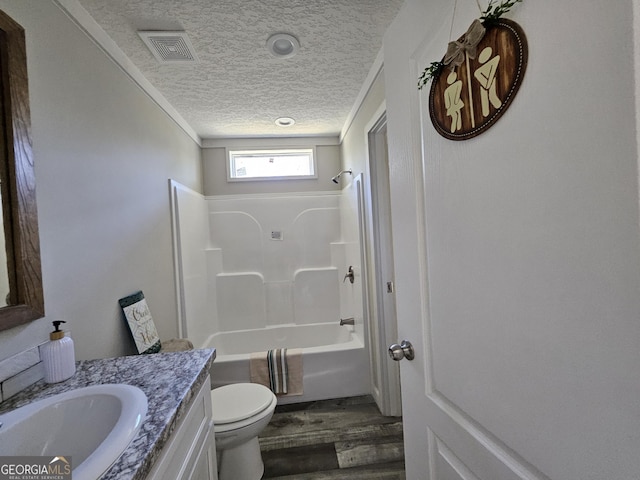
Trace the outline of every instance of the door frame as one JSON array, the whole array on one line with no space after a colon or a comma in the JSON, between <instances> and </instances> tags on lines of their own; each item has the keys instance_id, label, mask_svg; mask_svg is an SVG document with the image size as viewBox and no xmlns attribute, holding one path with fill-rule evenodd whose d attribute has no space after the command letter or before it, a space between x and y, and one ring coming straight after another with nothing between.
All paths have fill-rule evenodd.
<instances>
[{"instance_id":1,"label":"door frame","mask_svg":"<svg viewBox=\"0 0 640 480\"><path fill-rule=\"evenodd\" d=\"M399 365L391 360L386 353L389 345L397 340L397 322L395 314L395 292L386 293L387 282L395 283L393 268L393 241L391 231L391 217L387 142L386 137L386 103L383 101L365 127L366 165L369 181L366 185L365 218L369 220L369 228L365 229L366 233L363 244L363 248L369 267L367 277L367 308L369 315L369 340L373 396L382 414L389 416L400 416L402 412Z\"/></svg>"}]
</instances>

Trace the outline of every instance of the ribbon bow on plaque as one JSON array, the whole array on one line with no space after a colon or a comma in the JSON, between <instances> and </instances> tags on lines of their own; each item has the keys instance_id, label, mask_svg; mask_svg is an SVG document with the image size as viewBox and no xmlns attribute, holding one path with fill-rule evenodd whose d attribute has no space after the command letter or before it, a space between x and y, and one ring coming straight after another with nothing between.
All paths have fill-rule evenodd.
<instances>
[{"instance_id":1,"label":"ribbon bow on plaque","mask_svg":"<svg viewBox=\"0 0 640 480\"><path fill-rule=\"evenodd\" d=\"M443 65L449 65L450 69L453 70L462 64L465 58L465 52L471 59L475 59L477 51L477 46L484 36L486 30L481 21L476 18L462 38L462 41L453 41L448 44L448 48L443 61Z\"/></svg>"}]
</instances>

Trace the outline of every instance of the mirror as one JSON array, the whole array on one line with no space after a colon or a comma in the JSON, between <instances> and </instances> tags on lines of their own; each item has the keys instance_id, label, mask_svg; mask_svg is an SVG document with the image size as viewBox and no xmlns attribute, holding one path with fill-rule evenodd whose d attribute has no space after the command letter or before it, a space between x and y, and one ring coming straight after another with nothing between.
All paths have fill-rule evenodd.
<instances>
[{"instance_id":1,"label":"mirror","mask_svg":"<svg viewBox=\"0 0 640 480\"><path fill-rule=\"evenodd\" d=\"M39 240L31 134L25 38L24 29L6 14L0 10L0 111L2 118L0 129L0 190L6 258L6 281L9 290L1 291L4 280L0 281L0 312L0 331L44 317L44 304L41 269ZM0 275L5 274L1 267Z\"/></svg>"},{"instance_id":2,"label":"mirror","mask_svg":"<svg viewBox=\"0 0 640 480\"><path fill-rule=\"evenodd\" d=\"M4 229L0 229L0 308L9 305L10 297L9 273L8 271L6 246L4 233ZM0 180L0 214L2 211L1 207L3 198L1 179ZM2 217L1 213L0 217Z\"/></svg>"}]
</instances>

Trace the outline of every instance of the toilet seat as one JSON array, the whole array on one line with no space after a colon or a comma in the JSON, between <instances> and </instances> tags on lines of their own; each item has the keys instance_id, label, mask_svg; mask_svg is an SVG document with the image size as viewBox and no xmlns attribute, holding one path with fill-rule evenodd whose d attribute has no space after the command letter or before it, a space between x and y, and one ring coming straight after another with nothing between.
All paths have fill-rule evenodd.
<instances>
[{"instance_id":1,"label":"toilet seat","mask_svg":"<svg viewBox=\"0 0 640 480\"><path fill-rule=\"evenodd\" d=\"M250 383L232 384L217 388L211 391L214 428L217 432L241 427L258 420L252 417L260 416L261 413L269 414L270 407L275 407L276 398L271 390L262 385Z\"/></svg>"}]
</instances>

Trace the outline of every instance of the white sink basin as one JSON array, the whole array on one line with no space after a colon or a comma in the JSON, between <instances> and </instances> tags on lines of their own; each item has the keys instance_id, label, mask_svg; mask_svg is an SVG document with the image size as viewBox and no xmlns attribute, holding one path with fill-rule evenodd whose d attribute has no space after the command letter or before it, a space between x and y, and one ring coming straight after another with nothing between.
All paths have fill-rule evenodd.
<instances>
[{"instance_id":1,"label":"white sink basin","mask_svg":"<svg viewBox=\"0 0 640 480\"><path fill-rule=\"evenodd\" d=\"M98 478L113 464L126 448L138 431L147 411L147 397L138 387L121 384L106 384L86 387L56 395L24 406L0 416L0 456L71 456L73 468L72 475L74 480L93 480Z\"/></svg>"}]
</instances>

